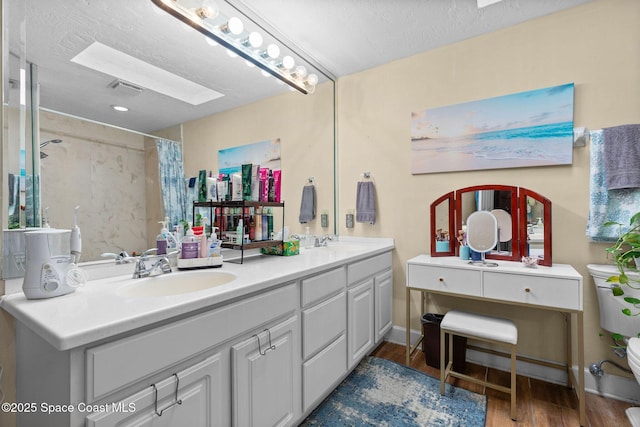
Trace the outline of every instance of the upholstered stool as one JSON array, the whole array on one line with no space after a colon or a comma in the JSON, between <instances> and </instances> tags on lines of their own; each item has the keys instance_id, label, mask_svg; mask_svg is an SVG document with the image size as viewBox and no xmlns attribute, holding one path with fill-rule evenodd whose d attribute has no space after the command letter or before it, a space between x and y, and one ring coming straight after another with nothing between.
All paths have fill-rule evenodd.
<instances>
[{"instance_id":1,"label":"upholstered stool","mask_svg":"<svg viewBox=\"0 0 640 427\"><path fill-rule=\"evenodd\" d=\"M440 325L441 332L440 336L441 342L441 396L445 391L445 382L448 376L456 377L510 394L511 400L511 419L516 420L516 348L518 336L517 328L511 320L452 310L446 313ZM509 388L472 377L452 370L453 351L452 338L457 335L479 340L509 346L511 357L511 384ZM448 333L450 335L449 344L449 361L445 359L445 338Z\"/></svg>"}]
</instances>

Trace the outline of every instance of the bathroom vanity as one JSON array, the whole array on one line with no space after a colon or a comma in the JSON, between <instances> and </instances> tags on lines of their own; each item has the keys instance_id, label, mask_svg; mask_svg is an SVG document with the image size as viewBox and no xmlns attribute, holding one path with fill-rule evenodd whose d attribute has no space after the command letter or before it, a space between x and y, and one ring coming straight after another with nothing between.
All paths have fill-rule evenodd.
<instances>
[{"instance_id":1,"label":"bathroom vanity","mask_svg":"<svg viewBox=\"0 0 640 427\"><path fill-rule=\"evenodd\" d=\"M583 295L583 284L582 277L572 266L564 264L555 264L551 267L525 268L521 262L503 261L496 261L497 266L491 267L480 264L472 264L457 257L432 257L428 255L420 255L407 261L406 303L406 324L410 324L411 316L411 292L420 292L422 314L426 311L426 300L431 293L463 298L567 313L567 369L568 377L575 388L579 401L579 411L580 425L586 425L584 380ZM406 356L408 361L412 352L417 348L421 340L412 345L408 329L406 340ZM572 343L574 339L576 343L576 373L573 369ZM571 322L572 314L576 319L575 332L572 332Z\"/></svg>"},{"instance_id":2,"label":"bathroom vanity","mask_svg":"<svg viewBox=\"0 0 640 427\"><path fill-rule=\"evenodd\" d=\"M295 257L264 256L247 260L242 265L225 263L221 271L235 275L234 279L208 289L169 296L123 293L136 279L120 277L91 281L73 294L48 300L27 301L22 294L8 295L0 305L16 318L17 401L34 405L17 415L18 426L102 426L125 425L253 426L298 425L376 345L392 327L392 239L361 239L303 251ZM203 276L203 271L170 273L174 278ZM219 271L209 270L213 278Z\"/></svg>"}]
</instances>

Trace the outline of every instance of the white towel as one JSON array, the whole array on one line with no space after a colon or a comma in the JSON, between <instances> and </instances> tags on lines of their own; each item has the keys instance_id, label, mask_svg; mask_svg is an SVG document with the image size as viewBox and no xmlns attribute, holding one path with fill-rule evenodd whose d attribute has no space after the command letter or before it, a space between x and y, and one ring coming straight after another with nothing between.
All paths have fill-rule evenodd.
<instances>
[{"instance_id":1,"label":"white towel","mask_svg":"<svg viewBox=\"0 0 640 427\"><path fill-rule=\"evenodd\" d=\"M617 240L619 233L619 228L614 226L606 227L601 226L608 221L615 221L623 224L628 227L631 216L640 209L640 189L635 188L614 190L607 190L603 161L604 151L604 145L603 130L590 132L590 200L588 224L586 234L590 241L597 242L612 242Z\"/></svg>"},{"instance_id":2,"label":"white towel","mask_svg":"<svg viewBox=\"0 0 640 427\"><path fill-rule=\"evenodd\" d=\"M358 182L357 188L356 207L356 222L365 222L374 224L376 220L375 199L375 190L374 183L369 181L365 181L361 182Z\"/></svg>"}]
</instances>

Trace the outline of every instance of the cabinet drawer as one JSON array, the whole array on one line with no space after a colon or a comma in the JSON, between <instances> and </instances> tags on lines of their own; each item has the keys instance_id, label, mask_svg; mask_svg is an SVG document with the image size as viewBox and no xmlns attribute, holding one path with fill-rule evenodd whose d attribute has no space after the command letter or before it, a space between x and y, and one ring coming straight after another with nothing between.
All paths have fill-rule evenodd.
<instances>
[{"instance_id":1,"label":"cabinet drawer","mask_svg":"<svg viewBox=\"0 0 640 427\"><path fill-rule=\"evenodd\" d=\"M392 257L391 252L388 252L372 257L371 258L348 265L348 282L349 286L356 284L362 280L371 276L378 272L392 268Z\"/></svg>"},{"instance_id":2,"label":"cabinet drawer","mask_svg":"<svg viewBox=\"0 0 640 427\"><path fill-rule=\"evenodd\" d=\"M472 296L482 296L481 276L482 272L479 270L458 269L454 268L422 265L408 264L407 283L410 287L442 292L462 294Z\"/></svg>"},{"instance_id":3,"label":"cabinet drawer","mask_svg":"<svg viewBox=\"0 0 640 427\"><path fill-rule=\"evenodd\" d=\"M161 327L156 328L136 335L88 349L86 353L86 368L87 372L86 401L90 403L114 391L125 387L149 375L153 374L231 338L295 310L297 306L297 290L295 284L290 284L269 292Z\"/></svg>"},{"instance_id":4,"label":"cabinet drawer","mask_svg":"<svg viewBox=\"0 0 640 427\"><path fill-rule=\"evenodd\" d=\"M222 381L223 377L219 353L178 373L178 384L174 376L169 377L156 384L157 395L152 385L129 397L109 405L110 411L96 412L86 417L86 426L93 427L155 425L162 424L156 413L156 398L158 409L162 414L163 418L174 425L200 426L211 425L223 425L221 403L223 396ZM176 391L181 403L170 406L175 400Z\"/></svg>"},{"instance_id":5,"label":"cabinet drawer","mask_svg":"<svg viewBox=\"0 0 640 427\"><path fill-rule=\"evenodd\" d=\"M346 286L346 279L347 275L345 266L337 269L324 273L302 280L301 292L302 304L303 308L308 306L338 292Z\"/></svg>"},{"instance_id":6,"label":"cabinet drawer","mask_svg":"<svg viewBox=\"0 0 640 427\"><path fill-rule=\"evenodd\" d=\"M484 296L488 298L551 307L563 308L571 310L582 310L580 283L578 280L549 277L540 277L527 275L509 274L504 274L493 272L485 272L484 281Z\"/></svg>"},{"instance_id":7,"label":"cabinet drawer","mask_svg":"<svg viewBox=\"0 0 640 427\"><path fill-rule=\"evenodd\" d=\"M346 292L342 293L332 298L317 305L307 309L302 312L303 327L303 358L305 360L332 341L346 330L346 326L347 322L346 317L347 310L346 305Z\"/></svg>"},{"instance_id":8,"label":"cabinet drawer","mask_svg":"<svg viewBox=\"0 0 640 427\"><path fill-rule=\"evenodd\" d=\"M346 338L344 334L317 355L303 364L303 411L306 411L337 384L335 384L347 371L346 350Z\"/></svg>"}]
</instances>

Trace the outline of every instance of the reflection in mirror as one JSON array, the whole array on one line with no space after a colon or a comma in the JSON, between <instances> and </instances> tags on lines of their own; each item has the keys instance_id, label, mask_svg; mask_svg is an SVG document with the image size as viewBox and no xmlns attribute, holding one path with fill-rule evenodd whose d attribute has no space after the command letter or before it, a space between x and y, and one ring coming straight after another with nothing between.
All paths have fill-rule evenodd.
<instances>
[{"instance_id":1,"label":"reflection in mirror","mask_svg":"<svg viewBox=\"0 0 640 427\"><path fill-rule=\"evenodd\" d=\"M512 212L517 212L517 187L498 185L484 185L464 188L456 191L456 221L458 229L462 229L471 214L478 211L489 211L495 214L498 221L498 227L499 239L497 245L487 254L487 258L510 260L519 260L519 245L513 243L513 236L517 236L518 226L518 221L512 217Z\"/></svg>"},{"instance_id":2,"label":"reflection in mirror","mask_svg":"<svg viewBox=\"0 0 640 427\"><path fill-rule=\"evenodd\" d=\"M2 107L5 120L3 156L6 165L4 185L4 211L10 210L6 172L14 177L35 176L42 170L42 192L35 186L33 191L24 187L16 192L12 225L21 228L41 225L40 215L46 207L51 227L68 228L73 224L73 208L80 204L78 220L83 236L83 261L102 260L100 253L125 250L130 254L155 246L155 238L164 215L157 187L147 185L156 178L158 165L149 154L150 134L173 140L181 140L181 126L174 123L193 119L193 106L186 104L165 104L169 97L145 89L135 96L108 87L115 77L73 64L69 59L97 39L144 61L159 60L158 66L167 65L174 58L161 59L170 52L161 41L170 39L172 46L199 46L203 36L183 29L185 25L160 14L146 12L157 8L151 1L137 2L116 0L107 12L98 2L76 2L76 6L54 21L49 18L63 1L9 0L3 3L9 12L5 17L7 38L3 36L3 52L10 52L11 64L4 64L2 75L7 103ZM199 55L200 49L179 49L179 73L191 78L209 82L208 77L215 76L217 84L227 90L224 97L203 105L205 113L198 117L208 117L251 104L258 117L261 100L294 96L314 114L313 118L301 117L300 122L316 120L319 115L329 117L333 126L335 96L317 97L327 91L322 85L311 96L290 92L285 86L271 83L240 61L230 59L222 50L214 48L210 56ZM94 115L106 110L100 100L128 95L136 107L129 116L111 111L99 122ZM166 123L153 116L153 126L133 132L135 120L123 117L148 117L148 105L174 106L165 108L173 123ZM315 144L328 153L334 153L334 132L330 131ZM334 233L337 229L335 195L335 181L327 182L325 188L333 195L326 207L334 213ZM143 21L149 24L149 32L133 39L129 38L130 28ZM332 76L310 65L306 68L320 77L320 85L327 83L334 92ZM61 144L50 144L42 148L47 157L40 158L39 143L56 139L63 140ZM41 100L41 109L34 108L33 122L29 116L30 99ZM26 52L34 62L33 71L36 78L32 80ZM61 83L68 83L68 87L52 96L53 83L58 91ZM246 140L236 142L226 139L219 144L246 145ZM30 81L40 84L33 86L43 92L29 91ZM265 139L278 134L278 130L271 129ZM27 203L27 194L33 194L34 202ZM241 84L242 90L233 92L236 83ZM207 169L217 169L213 161ZM297 187L297 181L291 180L289 185ZM271 120L276 124L288 120ZM162 24L152 25L157 18ZM26 104L21 103L21 96L26 98ZM42 204L37 196L41 192Z\"/></svg>"},{"instance_id":3,"label":"reflection in mirror","mask_svg":"<svg viewBox=\"0 0 640 427\"><path fill-rule=\"evenodd\" d=\"M431 245L431 254L437 253L441 256L455 254L455 249L453 244L456 233L453 232L454 228L454 216L449 212L452 212L454 203L454 192L446 194L432 203L430 209L431 229L432 235L430 239Z\"/></svg>"},{"instance_id":4,"label":"reflection in mirror","mask_svg":"<svg viewBox=\"0 0 640 427\"><path fill-rule=\"evenodd\" d=\"M520 212L526 212L526 215L522 215L520 227L521 233L520 239L522 256L536 257L539 265L552 266L551 224L551 204L550 200L537 193L527 189L521 188L520 193Z\"/></svg>"},{"instance_id":5,"label":"reflection in mirror","mask_svg":"<svg viewBox=\"0 0 640 427\"><path fill-rule=\"evenodd\" d=\"M552 266L551 217L551 201L538 193L521 187L498 185L480 185L464 188L446 194L435 200L431 205L431 256L450 256L458 253L458 245L447 252L436 251L437 231L446 221L455 218L455 230L462 230L467 226L469 217L476 211L489 211L495 216L498 226L497 245L486 254L486 258L519 261L521 256L536 256L539 265ZM445 206L450 206L447 212ZM452 224L448 229L454 229Z\"/></svg>"},{"instance_id":6,"label":"reflection in mirror","mask_svg":"<svg viewBox=\"0 0 640 427\"><path fill-rule=\"evenodd\" d=\"M486 253L493 250L498 243L498 220L494 214L486 210L479 210L469 215L467 219L467 243L470 249L481 254L479 263L486 266L497 266L497 263L487 263L485 259ZM479 261L471 261L472 264Z\"/></svg>"}]
</instances>

